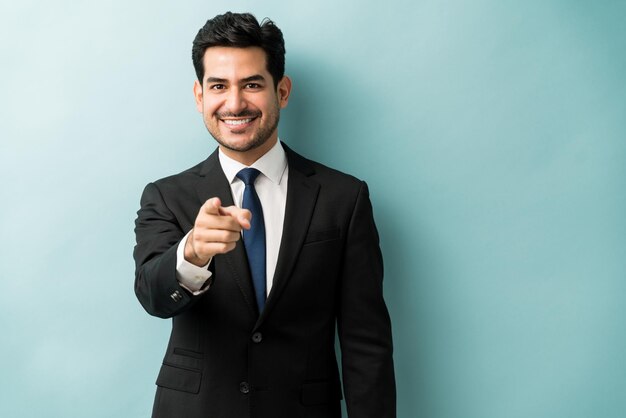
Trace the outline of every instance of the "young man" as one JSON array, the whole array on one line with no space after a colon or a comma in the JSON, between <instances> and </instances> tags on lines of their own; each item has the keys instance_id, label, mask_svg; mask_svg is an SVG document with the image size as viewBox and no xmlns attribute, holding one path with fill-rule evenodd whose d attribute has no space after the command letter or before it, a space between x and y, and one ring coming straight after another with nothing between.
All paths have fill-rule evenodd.
<instances>
[{"instance_id":1,"label":"young man","mask_svg":"<svg viewBox=\"0 0 626 418\"><path fill-rule=\"evenodd\" d=\"M134 253L136 264L135 293L143 306L151 315L174 320L171 336L158 379L153 417L218 418L340 417L341 386L334 347L336 328L341 346L343 389L350 418L395 418L395 390L390 319L382 296L382 261L366 183L304 158L279 141L277 132L280 110L287 106L292 81L284 75L284 43L281 31L268 19L261 26L252 15L227 13L209 20L194 39L192 56L198 78L193 89L198 110L219 146L205 161L181 173L148 184L143 193L135 228L137 244Z\"/></svg>"}]
</instances>

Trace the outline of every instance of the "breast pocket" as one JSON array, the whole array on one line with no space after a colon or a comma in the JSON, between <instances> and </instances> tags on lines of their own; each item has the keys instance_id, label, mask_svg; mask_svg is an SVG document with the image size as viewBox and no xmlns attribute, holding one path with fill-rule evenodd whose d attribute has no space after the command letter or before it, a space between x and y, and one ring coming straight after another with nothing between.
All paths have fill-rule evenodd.
<instances>
[{"instance_id":1,"label":"breast pocket","mask_svg":"<svg viewBox=\"0 0 626 418\"><path fill-rule=\"evenodd\" d=\"M304 245L314 244L334 240L340 238L340 229L335 227L336 228L318 229L311 229L307 234L305 240Z\"/></svg>"}]
</instances>

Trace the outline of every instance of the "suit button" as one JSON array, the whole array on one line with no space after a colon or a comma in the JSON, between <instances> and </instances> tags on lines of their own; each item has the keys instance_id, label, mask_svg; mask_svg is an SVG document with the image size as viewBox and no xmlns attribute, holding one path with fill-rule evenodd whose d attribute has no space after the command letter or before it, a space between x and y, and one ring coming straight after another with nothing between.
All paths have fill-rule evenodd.
<instances>
[{"instance_id":1,"label":"suit button","mask_svg":"<svg viewBox=\"0 0 626 418\"><path fill-rule=\"evenodd\" d=\"M170 296L175 302L179 302L183 298L179 290L175 290Z\"/></svg>"},{"instance_id":2,"label":"suit button","mask_svg":"<svg viewBox=\"0 0 626 418\"><path fill-rule=\"evenodd\" d=\"M244 394L248 394L250 391L250 384L246 382L242 382L241 384L240 382L240 392Z\"/></svg>"},{"instance_id":3,"label":"suit button","mask_svg":"<svg viewBox=\"0 0 626 418\"><path fill-rule=\"evenodd\" d=\"M252 341L255 343L259 343L262 341L263 337L261 332L255 332L252 336Z\"/></svg>"}]
</instances>

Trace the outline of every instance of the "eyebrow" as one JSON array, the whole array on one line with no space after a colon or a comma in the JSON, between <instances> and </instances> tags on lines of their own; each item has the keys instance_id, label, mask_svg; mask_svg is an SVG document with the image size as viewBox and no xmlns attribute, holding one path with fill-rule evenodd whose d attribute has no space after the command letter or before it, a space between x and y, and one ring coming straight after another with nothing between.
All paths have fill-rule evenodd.
<instances>
[{"instance_id":1,"label":"eyebrow","mask_svg":"<svg viewBox=\"0 0 626 418\"><path fill-rule=\"evenodd\" d=\"M265 79L262 75L258 74L255 74L242 80L243 83L247 83L253 81L265 81Z\"/></svg>"},{"instance_id":2,"label":"eyebrow","mask_svg":"<svg viewBox=\"0 0 626 418\"><path fill-rule=\"evenodd\" d=\"M205 82L210 83L226 83L227 81L226 79L214 77L208 77L205 81Z\"/></svg>"},{"instance_id":3,"label":"eyebrow","mask_svg":"<svg viewBox=\"0 0 626 418\"><path fill-rule=\"evenodd\" d=\"M256 74L245 78L241 80L241 83L246 83L254 81L265 81L265 79L262 75L258 74ZM209 77L204 81L207 83L228 83L228 80L226 79L215 77Z\"/></svg>"}]
</instances>

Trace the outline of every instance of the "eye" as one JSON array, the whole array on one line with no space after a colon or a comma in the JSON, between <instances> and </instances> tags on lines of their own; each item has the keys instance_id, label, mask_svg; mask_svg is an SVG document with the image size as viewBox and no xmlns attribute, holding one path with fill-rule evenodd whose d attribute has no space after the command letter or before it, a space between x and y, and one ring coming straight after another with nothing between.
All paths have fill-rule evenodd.
<instances>
[{"instance_id":1,"label":"eye","mask_svg":"<svg viewBox=\"0 0 626 418\"><path fill-rule=\"evenodd\" d=\"M247 83L246 85L245 83L245 88L248 89L260 89L262 86L260 84L256 83Z\"/></svg>"},{"instance_id":2,"label":"eye","mask_svg":"<svg viewBox=\"0 0 626 418\"><path fill-rule=\"evenodd\" d=\"M211 90L222 90L226 88L226 86L222 84L212 84L214 85L210 85L209 88Z\"/></svg>"}]
</instances>

